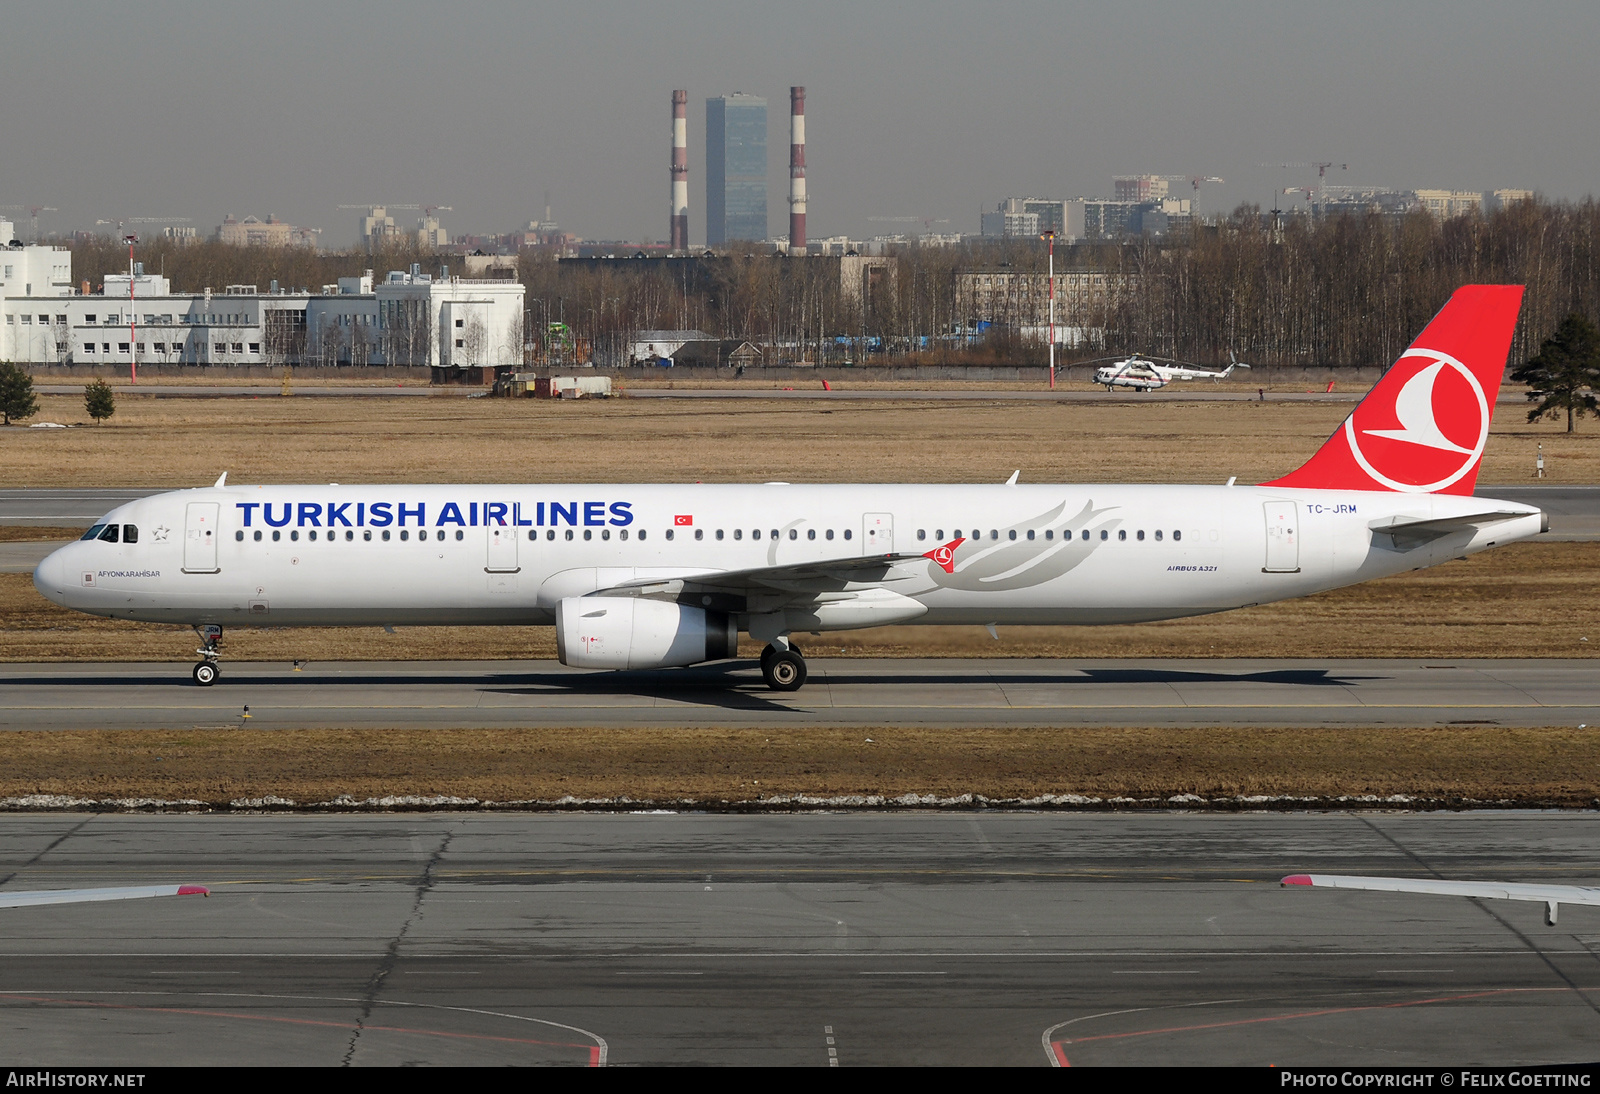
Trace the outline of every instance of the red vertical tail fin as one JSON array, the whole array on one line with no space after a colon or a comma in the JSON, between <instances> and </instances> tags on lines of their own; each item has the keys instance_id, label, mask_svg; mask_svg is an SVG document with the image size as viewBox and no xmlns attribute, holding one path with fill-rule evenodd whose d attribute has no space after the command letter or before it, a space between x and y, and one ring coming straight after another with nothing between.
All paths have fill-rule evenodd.
<instances>
[{"instance_id":1,"label":"red vertical tail fin","mask_svg":"<svg viewBox=\"0 0 1600 1094\"><path fill-rule=\"evenodd\" d=\"M1459 288L1432 321L1311 459L1293 473L1262 485L1318 489L1345 489L1469 495L1473 492L1524 290L1523 286L1470 285Z\"/></svg>"}]
</instances>

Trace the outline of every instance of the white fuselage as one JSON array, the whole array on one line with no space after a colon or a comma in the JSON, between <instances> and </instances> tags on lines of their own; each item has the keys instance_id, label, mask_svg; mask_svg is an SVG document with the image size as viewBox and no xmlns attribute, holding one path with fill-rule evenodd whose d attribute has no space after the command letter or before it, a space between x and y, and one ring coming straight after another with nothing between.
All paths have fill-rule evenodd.
<instances>
[{"instance_id":1,"label":"white fuselage","mask_svg":"<svg viewBox=\"0 0 1600 1094\"><path fill-rule=\"evenodd\" d=\"M52 553L35 571L35 584L48 599L81 612L140 621L229 626L552 624L559 600L646 579L667 579L874 555L918 555L960 538L950 574L932 560L911 558L861 585L915 599L926 613L896 621L936 624L1112 624L1196 615L1295 597L1425 566L1538 534L1542 514L1529 506L1447 495L1281 489L1261 486L1084 485L767 485L483 485L218 487L161 494L123 505L101 522L137 528L136 543L81 540ZM1483 511L1486 507L1519 515L1405 546L1371 529L1389 519L1438 520ZM783 610L783 592L731 609L743 630L749 613ZM872 625L871 615L838 615L839 628Z\"/></svg>"}]
</instances>

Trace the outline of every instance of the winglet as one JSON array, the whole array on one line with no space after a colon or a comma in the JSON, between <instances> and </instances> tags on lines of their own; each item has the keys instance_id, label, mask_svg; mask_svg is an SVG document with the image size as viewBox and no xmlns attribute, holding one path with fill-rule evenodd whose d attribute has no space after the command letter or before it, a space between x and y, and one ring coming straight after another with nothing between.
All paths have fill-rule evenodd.
<instances>
[{"instance_id":1,"label":"winglet","mask_svg":"<svg viewBox=\"0 0 1600 1094\"><path fill-rule=\"evenodd\" d=\"M176 895L180 896L195 895L199 895L209 897L210 893L208 888L196 885L179 885Z\"/></svg>"},{"instance_id":2,"label":"winglet","mask_svg":"<svg viewBox=\"0 0 1600 1094\"><path fill-rule=\"evenodd\" d=\"M1314 882L1310 875L1300 874L1286 876L1280 880L1280 885L1285 887L1290 886L1313 886Z\"/></svg>"},{"instance_id":3,"label":"winglet","mask_svg":"<svg viewBox=\"0 0 1600 1094\"><path fill-rule=\"evenodd\" d=\"M213 488L221 488L225 487L228 472L224 471L215 483Z\"/></svg>"}]
</instances>

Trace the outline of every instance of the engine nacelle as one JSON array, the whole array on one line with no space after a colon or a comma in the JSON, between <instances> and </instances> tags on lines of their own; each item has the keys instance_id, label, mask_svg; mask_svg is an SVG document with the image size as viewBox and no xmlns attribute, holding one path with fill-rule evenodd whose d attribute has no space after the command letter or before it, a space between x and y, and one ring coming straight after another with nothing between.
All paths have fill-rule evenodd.
<instances>
[{"instance_id":1,"label":"engine nacelle","mask_svg":"<svg viewBox=\"0 0 1600 1094\"><path fill-rule=\"evenodd\" d=\"M562 664L574 667L610 669L636 669L684 666L736 656L738 636L736 624L725 614L656 600L624 597L568 597L559 601L556 608L557 653Z\"/></svg>"}]
</instances>

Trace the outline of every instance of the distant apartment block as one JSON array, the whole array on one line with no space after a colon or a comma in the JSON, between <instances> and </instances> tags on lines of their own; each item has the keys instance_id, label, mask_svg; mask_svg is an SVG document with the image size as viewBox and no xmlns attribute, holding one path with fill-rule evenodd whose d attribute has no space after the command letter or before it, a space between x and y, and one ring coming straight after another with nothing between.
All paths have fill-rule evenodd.
<instances>
[{"instance_id":1,"label":"distant apartment block","mask_svg":"<svg viewBox=\"0 0 1600 1094\"><path fill-rule=\"evenodd\" d=\"M219 242L232 246L271 247L304 246L314 248L317 244L317 230L306 229L282 222L270 214L265 222L248 215L241 221L229 215L217 229L216 237Z\"/></svg>"},{"instance_id":2,"label":"distant apartment block","mask_svg":"<svg viewBox=\"0 0 1600 1094\"><path fill-rule=\"evenodd\" d=\"M1159 202L1169 196L1169 178L1165 176L1147 175L1131 175L1114 177L1114 192L1118 202L1142 203Z\"/></svg>"},{"instance_id":3,"label":"distant apartment block","mask_svg":"<svg viewBox=\"0 0 1600 1094\"><path fill-rule=\"evenodd\" d=\"M1076 198L1063 201L1034 198L1011 198L999 203L996 210L982 214L981 231L986 238L1036 238L1046 231L1054 231L1061 241L1114 239L1126 236L1151 235L1160 236L1185 226L1192 221L1191 199L1163 197L1147 201L1095 198Z\"/></svg>"},{"instance_id":4,"label":"distant apartment block","mask_svg":"<svg viewBox=\"0 0 1600 1094\"><path fill-rule=\"evenodd\" d=\"M1046 272L1014 272L1003 270L973 270L956 274L955 314L969 323L981 322L1027 330L1046 327L1050 316L1049 279ZM1092 331L1104 326L1106 313L1131 283L1129 276L1088 269L1057 270L1055 276L1055 320L1058 327Z\"/></svg>"},{"instance_id":5,"label":"distant apartment block","mask_svg":"<svg viewBox=\"0 0 1600 1094\"><path fill-rule=\"evenodd\" d=\"M1482 206L1484 193L1477 191L1418 189L1415 193L1418 204L1435 217L1441 219L1448 219L1478 211Z\"/></svg>"},{"instance_id":6,"label":"distant apartment block","mask_svg":"<svg viewBox=\"0 0 1600 1094\"><path fill-rule=\"evenodd\" d=\"M720 246L732 240L766 240L769 236L767 222L767 104L764 97L735 94L707 99L706 173L707 245Z\"/></svg>"}]
</instances>

